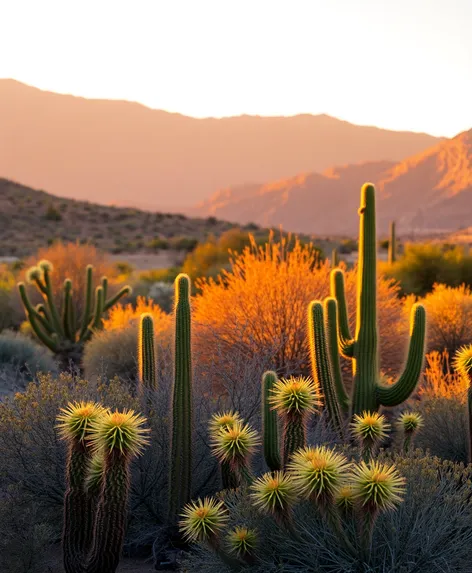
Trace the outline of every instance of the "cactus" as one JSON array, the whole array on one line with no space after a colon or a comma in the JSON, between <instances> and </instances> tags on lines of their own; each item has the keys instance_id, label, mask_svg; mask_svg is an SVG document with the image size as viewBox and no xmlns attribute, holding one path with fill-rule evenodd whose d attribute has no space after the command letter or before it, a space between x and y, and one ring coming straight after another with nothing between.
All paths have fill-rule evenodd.
<instances>
[{"instance_id":1,"label":"cactus","mask_svg":"<svg viewBox=\"0 0 472 573\"><path fill-rule=\"evenodd\" d=\"M83 345L91 336L94 330L100 328L102 315L122 297L130 293L132 289L128 286L123 287L112 297L107 299L108 278L103 277L101 285L96 288L94 299L93 292L93 266L87 265L86 272L85 305L80 328L77 328L73 298L73 286L70 278L64 281L62 301L62 312L60 312L54 298L51 280L52 264L44 260L39 262L37 266L30 268L27 273L28 282L35 285L44 300L42 304L33 305L28 295L25 283L18 283L18 288L25 312L33 331L39 340L54 353L75 358L80 355Z\"/></svg>"},{"instance_id":2,"label":"cactus","mask_svg":"<svg viewBox=\"0 0 472 573\"><path fill-rule=\"evenodd\" d=\"M389 265L392 265L396 260L396 232L395 223L393 220L390 224L390 234L388 246L388 261Z\"/></svg>"},{"instance_id":3,"label":"cactus","mask_svg":"<svg viewBox=\"0 0 472 573\"><path fill-rule=\"evenodd\" d=\"M147 430L142 427L145 419L131 411L109 413L97 403L77 403L68 405L58 417L60 434L68 442L68 459L66 477L67 486L64 501L63 554L66 573L115 573L117 568L123 544L130 482L130 463L133 456L140 454L147 441Z\"/></svg>"},{"instance_id":4,"label":"cactus","mask_svg":"<svg viewBox=\"0 0 472 573\"><path fill-rule=\"evenodd\" d=\"M335 247L332 251L331 256L331 266L333 269L339 266L339 256L338 252L336 248Z\"/></svg>"},{"instance_id":5,"label":"cactus","mask_svg":"<svg viewBox=\"0 0 472 573\"><path fill-rule=\"evenodd\" d=\"M410 340L407 360L403 372L395 384L388 386L383 385L380 380L376 292L376 256L375 191L373 184L365 184L361 191L359 252L357 299L357 319L355 336L351 336L344 287L344 275L342 269L334 269L331 274L331 293L337 304L337 319L338 349L344 357L353 360L353 390L350 405L350 415L362 415L363 411L375 412L382 406L393 407L405 401L411 394L415 388L421 372L424 358L424 353L426 322L425 309L418 303L412 307L410 325ZM345 406L346 402L346 393L341 383L338 357L330 338L330 356L332 360L331 368L337 383L335 385L338 402ZM335 320L332 309L328 325L333 329ZM326 302L329 307L335 308L334 302ZM316 321L322 322L321 315ZM315 364L318 369L322 367Z\"/></svg>"},{"instance_id":6,"label":"cactus","mask_svg":"<svg viewBox=\"0 0 472 573\"><path fill-rule=\"evenodd\" d=\"M139 380L140 386L150 390L157 390L156 355L154 333L154 323L152 315L148 313L144 313L140 319L139 333L138 350L139 372Z\"/></svg>"},{"instance_id":7,"label":"cactus","mask_svg":"<svg viewBox=\"0 0 472 573\"><path fill-rule=\"evenodd\" d=\"M468 462L472 464L472 345L461 347L457 352L454 359L454 366L459 374L467 384L467 407L468 429Z\"/></svg>"},{"instance_id":8,"label":"cactus","mask_svg":"<svg viewBox=\"0 0 472 573\"><path fill-rule=\"evenodd\" d=\"M265 460L269 468L272 472L279 471L281 467L280 449L277 414L271 407L270 400L272 390L277 381L277 376L275 372L269 371L262 376L262 410L263 432L263 448Z\"/></svg>"},{"instance_id":9,"label":"cactus","mask_svg":"<svg viewBox=\"0 0 472 573\"><path fill-rule=\"evenodd\" d=\"M191 338L190 279L187 274L179 274L175 281L175 345L172 426L169 493L169 522L176 525L180 510L190 501L192 452L191 435L192 418L191 409L192 387Z\"/></svg>"}]
</instances>

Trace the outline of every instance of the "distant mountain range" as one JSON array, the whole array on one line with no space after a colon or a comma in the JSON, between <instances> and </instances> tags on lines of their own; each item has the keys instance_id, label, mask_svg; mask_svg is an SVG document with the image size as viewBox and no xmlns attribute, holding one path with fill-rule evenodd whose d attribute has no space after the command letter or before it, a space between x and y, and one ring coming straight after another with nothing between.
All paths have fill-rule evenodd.
<instances>
[{"instance_id":1,"label":"distant mountain range","mask_svg":"<svg viewBox=\"0 0 472 573\"><path fill-rule=\"evenodd\" d=\"M207 199L220 189L230 189L229 194L251 194L261 186L246 186L250 182L285 181L274 185L281 187L280 198L265 196L270 207L255 200L252 213L240 202L234 212L226 210L229 219L286 220L294 229L309 228L314 231L319 217L327 229L334 220L338 228L343 228L345 216L337 210L349 202L336 178L346 171L358 174L353 179L373 179L382 166L387 171L392 164L436 144L439 140L429 135L385 130L374 127L357 126L326 115L300 115L292 117L269 117L245 116L217 119L198 119L151 109L137 103L105 100L92 100L42 91L13 80L0 80L0 176L64 197L107 204L134 206L150 210L184 210ZM319 189L329 181L325 191L317 193L316 201L293 207L293 197L303 197L302 189ZM359 167L332 169L332 175L305 175L287 179L298 173L321 173L333 166L364 162L381 162ZM320 197L333 192L330 210L337 214L325 212L327 201ZM286 195L288 214L278 215ZM209 211L217 207L210 201L205 208Z\"/></svg>"},{"instance_id":2,"label":"distant mountain range","mask_svg":"<svg viewBox=\"0 0 472 573\"><path fill-rule=\"evenodd\" d=\"M378 189L378 228L385 233L389 221L395 219L400 231L424 233L450 231L470 226L472 222L472 129L399 162L377 161L331 168L321 173L307 172L285 179L258 185L229 186L219 191L191 212L200 216L210 215L242 223L253 222L266 226L282 225L286 229L299 232L334 235L339 234L351 235L357 233L358 225L357 208L359 204L359 188L366 181L373 181Z\"/></svg>"}]
</instances>

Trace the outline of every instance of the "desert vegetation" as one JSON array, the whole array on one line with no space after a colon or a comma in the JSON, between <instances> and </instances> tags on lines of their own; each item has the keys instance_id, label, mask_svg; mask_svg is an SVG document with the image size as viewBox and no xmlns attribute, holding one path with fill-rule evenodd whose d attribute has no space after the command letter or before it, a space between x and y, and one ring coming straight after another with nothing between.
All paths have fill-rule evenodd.
<instances>
[{"instance_id":1,"label":"desert vegetation","mask_svg":"<svg viewBox=\"0 0 472 573\"><path fill-rule=\"evenodd\" d=\"M466 251L397 245L394 224L387 244L380 245L376 231L375 188L367 183L361 190L357 263L347 264L342 247L333 254L322 245L285 234L260 237L235 228L194 244L177 266L135 274L125 265L112 265L106 253L89 244L57 243L27 259L24 265L4 265L0 275L0 385L0 564L4 572L115 573L124 554L147 556L143 570L290 572L419 572L470 571L472 451L472 298ZM386 262L376 264L379 246L389 252ZM419 260L432 261L437 252L438 265L427 270Z\"/></svg>"}]
</instances>

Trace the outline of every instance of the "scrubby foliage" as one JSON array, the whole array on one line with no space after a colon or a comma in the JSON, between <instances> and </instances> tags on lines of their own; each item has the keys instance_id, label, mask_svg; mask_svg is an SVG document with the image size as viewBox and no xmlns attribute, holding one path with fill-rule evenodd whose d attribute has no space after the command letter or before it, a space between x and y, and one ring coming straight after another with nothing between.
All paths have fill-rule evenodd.
<instances>
[{"instance_id":1,"label":"scrubby foliage","mask_svg":"<svg viewBox=\"0 0 472 573\"><path fill-rule=\"evenodd\" d=\"M442 283L449 286L456 287L462 284L472 285L472 257L467 250L459 246L454 246L429 243L425 244L406 244L404 254L387 272L401 283L404 293L411 293L422 296L431 291L435 283Z\"/></svg>"},{"instance_id":2,"label":"scrubby foliage","mask_svg":"<svg viewBox=\"0 0 472 573\"><path fill-rule=\"evenodd\" d=\"M197 282L202 294L194 300L194 317L199 334L196 343L197 351L219 361L215 347L217 342L223 354L221 367L225 369L224 358L234 352L240 352L248 356L270 357L279 374L283 375L308 370L307 361L308 352L306 330L307 307L311 300L322 299L329 295L330 264L320 260L313 245L303 245L296 239L291 246L285 239L280 242L270 242L260 248L254 243L241 254L232 260L230 270L223 272L220 280L205 279ZM402 303L398 296L399 288L393 281L379 277L378 284L378 296L382 365L384 370L396 371L402 365L405 347L400 337L405 334L402 316ZM346 291L352 327L355 321L356 279L356 269L345 272Z\"/></svg>"},{"instance_id":3,"label":"scrubby foliage","mask_svg":"<svg viewBox=\"0 0 472 573\"><path fill-rule=\"evenodd\" d=\"M428 349L440 351L446 349L451 355L462 346L472 342L472 293L469 287L463 284L457 287L451 287L444 284L434 284L432 291L419 301L426 307L428 319ZM405 314L409 312L415 300L415 296L411 296L406 299L404 309Z\"/></svg>"},{"instance_id":4,"label":"scrubby foliage","mask_svg":"<svg viewBox=\"0 0 472 573\"><path fill-rule=\"evenodd\" d=\"M57 365L51 353L45 348L30 338L11 331L5 331L0 334L0 396L25 387L27 383L33 380L37 373L41 372L45 373L57 371Z\"/></svg>"}]
</instances>

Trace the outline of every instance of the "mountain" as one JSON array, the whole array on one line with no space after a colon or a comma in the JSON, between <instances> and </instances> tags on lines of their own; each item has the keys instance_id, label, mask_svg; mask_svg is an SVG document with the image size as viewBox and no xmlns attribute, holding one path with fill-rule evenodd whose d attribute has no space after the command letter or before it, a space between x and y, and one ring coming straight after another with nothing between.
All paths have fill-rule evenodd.
<instances>
[{"instance_id":1,"label":"mountain","mask_svg":"<svg viewBox=\"0 0 472 573\"><path fill-rule=\"evenodd\" d=\"M254 182L282 179L301 172L320 172L334 165L379 160L396 161L425 149L439 141L430 135L405 132L395 132L372 127L357 126L325 115L300 115L292 117L272 117L244 116L219 119L198 119L151 109L139 104L125 101L93 100L43 91L12 80L0 80L0 176L18 181L35 188L43 188L56 195L108 204L127 205L149 209L181 210L207 198L218 189Z\"/></svg>"},{"instance_id":2,"label":"mountain","mask_svg":"<svg viewBox=\"0 0 472 573\"><path fill-rule=\"evenodd\" d=\"M4 257L29 255L52 240L59 239L67 242L84 241L90 242L102 249L117 253L127 253L140 251L155 252L159 249L171 248L184 251L194 244L195 240L204 240L209 233L218 236L236 225L213 219L190 218L179 214L145 212L136 209L111 207L56 197L45 192L32 189L5 179L0 179L0 256ZM251 225L251 231L257 235L260 231Z\"/></svg>"},{"instance_id":3,"label":"mountain","mask_svg":"<svg viewBox=\"0 0 472 573\"><path fill-rule=\"evenodd\" d=\"M378 189L378 226L381 231L386 231L389 220L396 219L399 230L424 233L450 231L469 226L472 221L472 129L398 163L384 161L347 165L326 170L322 174L308 173L265 184L228 187L215 193L210 199L199 204L192 212L201 216L211 215L242 223L252 222L270 226L282 226L286 229L305 233L350 235L357 232L358 220L359 189L365 181L373 181Z\"/></svg>"}]
</instances>

